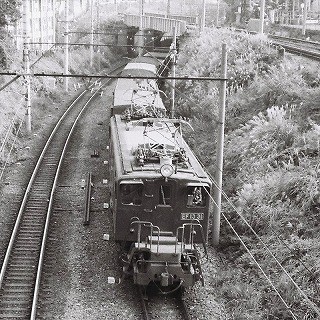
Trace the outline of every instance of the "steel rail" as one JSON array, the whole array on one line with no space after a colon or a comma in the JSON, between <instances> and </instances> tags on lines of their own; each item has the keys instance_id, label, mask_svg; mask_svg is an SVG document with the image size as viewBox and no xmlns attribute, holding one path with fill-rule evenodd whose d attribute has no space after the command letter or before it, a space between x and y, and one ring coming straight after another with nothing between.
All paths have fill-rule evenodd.
<instances>
[{"instance_id":1,"label":"steel rail","mask_svg":"<svg viewBox=\"0 0 320 320\"><path fill-rule=\"evenodd\" d=\"M291 38L273 35L268 35L268 37L273 44L276 45L280 46L284 48L289 52L294 54L298 54L312 59L319 60L320 60L320 44L319 42L303 40L304 39Z\"/></svg>"},{"instance_id":2,"label":"steel rail","mask_svg":"<svg viewBox=\"0 0 320 320\"><path fill-rule=\"evenodd\" d=\"M140 285L137 287L139 299L141 304L142 312L142 316L143 320L150 320L150 319L147 306L147 302L145 298L145 295L143 294L143 290L141 286Z\"/></svg>"},{"instance_id":3,"label":"steel rail","mask_svg":"<svg viewBox=\"0 0 320 320\"><path fill-rule=\"evenodd\" d=\"M76 120L72 120L73 124L67 138L61 147L61 142L58 141L58 148L63 150L59 158L55 158L56 152L50 152L49 144L53 143L53 139L57 139L56 134L61 125L62 121L68 120L67 117L76 104L86 93L90 93L90 87L84 90L75 98L59 120L50 135L40 155L27 186L16 220L7 249L0 273L0 289L5 296L7 302L1 302L2 311L8 310L8 304L13 302L9 299L9 291L4 291L3 284L8 268L8 264L12 265L10 258L15 260L14 266L10 273L14 283L7 288L14 287L24 287L27 289L19 289L23 297L24 302L17 300L15 311L10 308L11 312L23 312L25 315L31 311L31 319L35 319L42 267L44 258L45 246L48 232L50 216L53 200L53 196L62 162L67 146L69 140L77 122L92 99L97 96L101 88L111 81L106 81L103 85L99 85L99 88L92 94L84 106L78 106L82 111L74 110L75 114ZM32 307L29 309L29 302L25 302L30 294L33 294ZM41 172L40 169L43 164L52 167ZM30 252L28 255L20 254L26 250ZM31 280L33 284L30 284L27 279L35 279L35 283ZM118 65L112 72L116 72L121 66ZM22 234L18 233L23 223ZM55 176L51 186L52 173ZM54 161L59 161L55 172L56 162ZM39 246L38 238L42 244ZM47 185L47 179L51 181ZM46 199L46 193L50 193ZM15 243L19 239L19 245ZM12 255L13 249L15 252L13 257ZM64 135L68 133L65 130ZM37 181L37 187L34 185ZM40 197L36 197L39 193ZM25 282L20 282L20 279Z\"/></svg>"},{"instance_id":4,"label":"steel rail","mask_svg":"<svg viewBox=\"0 0 320 320\"><path fill-rule=\"evenodd\" d=\"M320 42L312 41L301 39L268 34L268 37L273 45L282 47L291 53L301 55L314 60L320 60ZM253 34L257 34L257 32L249 32L245 29L233 29L239 33L243 32Z\"/></svg>"},{"instance_id":5,"label":"steel rail","mask_svg":"<svg viewBox=\"0 0 320 320\"><path fill-rule=\"evenodd\" d=\"M30 320L36 320L36 317L38 301L39 292L41 280L42 270L45 252L46 243L48 232L53 203L54 194L58 181L65 154L67 150L68 145L71 139L76 126L83 113L87 108L91 101L91 100L95 98L99 92L101 88L108 84L112 79L108 79L104 84L100 85L96 91L92 94L81 109L74 122L70 130L64 145L56 172L54 181L50 196L50 197L44 231L44 236L42 240L37 273L35 284L34 294L32 303L31 314ZM117 72L117 70L122 67L122 65L115 68L112 72ZM94 83L90 85L94 87ZM89 90L85 90L82 92L86 92ZM89 179L90 183L91 185L91 179Z\"/></svg>"},{"instance_id":6,"label":"steel rail","mask_svg":"<svg viewBox=\"0 0 320 320\"><path fill-rule=\"evenodd\" d=\"M1 290L4 275L4 271L7 267L9 256L13 246L15 236L16 236L25 205L30 191L36 175L46 152L55 134L60 126L61 122L62 122L73 107L75 103L77 103L80 98L86 93L88 89L84 89L71 103L67 110L63 114L52 131L40 155L30 179L25 192L16 220L7 249L7 250L2 266L0 273L0 288ZM122 67L122 65L116 67L114 71ZM93 86L93 84L90 85Z\"/></svg>"},{"instance_id":7,"label":"steel rail","mask_svg":"<svg viewBox=\"0 0 320 320\"><path fill-rule=\"evenodd\" d=\"M87 90L84 90L71 104L60 119L54 128L49 137L40 155L33 172L26 189L17 217L11 236L7 249L5 257L2 266L0 274L0 288L1 290L5 272L9 261L10 254L12 250L15 239L18 232L19 227L20 223L25 207L27 200L29 194L39 168L44 157L45 153L48 149L49 145L53 138L60 125L63 120L67 115L72 108L75 103L82 97Z\"/></svg>"},{"instance_id":8,"label":"steel rail","mask_svg":"<svg viewBox=\"0 0 320 320\"><path fill-rule=\"evenodd\" d=\"M37 280L42 269L43 258L44 254L44 246L47 236L52 201L52 197L55 187L57 174L57 162L61 160L62 155L60 153L65 144L65 136L70 125L61 128L63 121L72 121L72 118L69 120L69 112L73 112L72 117L76 117L77 110L73 110L79 100L84 97L88 90L84 90L70 105L58 122L52 131L41 153L28 184L9 243L1 271L1 316L12 316L14 314L29 318L34 302L34 298L38 291L38 285ZM62 130L62 136L58 135L58 130ZM55 176L54 180L51 179Z\"/></svg>"},{"instance_id":9,"label":"steel rail","mask_svg":"<svg viewBox=\"0 0 320 320\"><path fill-rule=\"evenodd\" d=\"M187 304L184 295L184 291L181 289L171 297L173 302L174 301L175 301L174 306L175 304L175 310L178 310L179 314L179 318L181 317L182 319L187 320L191 320L191 318ZM139 285L137 286L138 296L140 301L142 312L142 316L143 320L150 320L149 310L148 309L148 305L149 297L146 296L146 291L145 293L146 288L142 288L144 287Z\"/></svg>"},{"instance_id":10,"label":"steel rail","mask_svg":"<svg viewBox=\"0 0 320 320\"><path fill-rule=\"evenodd\" d=\"M77 124L80 118L93 98L97 95L98 91L102 86L97 90L95 91L84 105L75 120L70 130L64 145L60 158L56 172L53 184L51 191L47 214L44 231L44 235L42 241L40 253L39 260L37 275L35 285L34 295L33 300L30 320L36 320L36 315L38 299L42 270L45 251L46 242L48 233L49 225L52 209L54 193L57 185L60 172L66 151L70 140Z\"/></svg>"},{"instance_id":11,"label":"steel rail","mask_svg":"<svg viewBox=\"0 0 320 320\"><path fill-rule=\"evenodd\" d=\"M179 304L180 304L181 313L184 319L185 320L191 320L191 318L190 314L188 310L189 310L185 299L184 294L183 292L180 292L179 295L178 299L177 297L178 303Z\"/></svg>"}]
</instances>

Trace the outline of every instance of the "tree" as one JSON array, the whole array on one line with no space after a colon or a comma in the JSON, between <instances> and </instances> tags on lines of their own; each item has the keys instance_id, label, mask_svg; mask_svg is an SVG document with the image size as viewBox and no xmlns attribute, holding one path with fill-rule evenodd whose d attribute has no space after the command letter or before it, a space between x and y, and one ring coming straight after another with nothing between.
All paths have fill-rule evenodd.
<instances>
[{"instance_id":1,"label":"tree","mask_svg":"<svg viewBox=\"0 0 320 320\"><path fill-rule=\"evenodd\" d=\"M20 14L21 0L0 0L0 27L3 27L16 20L20 17Z\"/></svg>"}]
</instances>

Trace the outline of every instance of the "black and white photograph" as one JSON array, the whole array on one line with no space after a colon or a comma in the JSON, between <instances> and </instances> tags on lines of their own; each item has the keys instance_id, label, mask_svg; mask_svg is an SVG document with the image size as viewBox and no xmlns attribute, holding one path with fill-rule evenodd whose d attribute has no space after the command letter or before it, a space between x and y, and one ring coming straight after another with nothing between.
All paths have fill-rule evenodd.
<instances>
[{"instance_id":1,"label":"black and white photograph","mask_svg":"<svg viewBox=\"0 0 320 320\"><path fill-rule=\"evenodd\" d=\"M320 0L0 0L0 319L16 320L320 320Z\"/></svg>"}]
</instances>

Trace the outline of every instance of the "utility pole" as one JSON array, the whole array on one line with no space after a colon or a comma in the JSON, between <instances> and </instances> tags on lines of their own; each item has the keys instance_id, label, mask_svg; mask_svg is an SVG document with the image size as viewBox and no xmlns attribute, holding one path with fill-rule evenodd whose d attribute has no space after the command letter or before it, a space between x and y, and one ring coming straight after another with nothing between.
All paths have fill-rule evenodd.
<instances>
[{"instance_id":1,"label":"utility pole","mask_svg":"<svg viewBox=\"0 0 320 320\"><path fill-rule=\"evenodd\" d=\"M65 60L64 71L65 75L69 74L69 0L65 0L65 21L66 25L65 36L65 43L66 41L65 48ZM65 77L65 91L68 92L68 86L69 78L67 77Z\"/></svg>"},{"instance_id":2,"label":"utility pole","mask_svg":"<svg viewBox=\"0 0 320 320\"><path fill-rule=\"evenodd\" d=\"M203 32L205 27L205 23L206 11L206 4L205 0L202 0L202 8L201 23L201 29L200 27L201 32Z\"/></svg>"},{"instance_id":3,"label":"utility pole","mask_svg":"<svg viewBox=\"0 0 320 320\"><path fill-rule=\"evenodd\" d=\"M53 5L52 3L53 9L53 42L57 42L57 38L56 25L57 18L56 5L56 0L53 0Z\"/></svg>"},{"instance_id":4,"label":"utility pole","mask_svg":"<svg viewBox=\"0 0 320 320\"><path fill-rule=\"evenodd\" d=\"M24 19L24 43L23 54L24 68L26 87L25 102L26 100L26 123L27 133L31 133L32 129L31 124L31 86L30 63L30 55L29 57L30 49L30 14L29 16L30 10L30 4L29 0L25 0L23 3Z\"/></svg>"},{"instance_id":5,"label":"utility pole","mask_svg":"<svg viewBox=\"0 0 320 320\"><path fill-rule=\"evenodd\" d=\"M93 51L94 35L94 29L93 18L93 14L94 0L91 0L91 36L90 53L90 65L92 68L93 64Z\"/></svg>"},{"instance_id":6,"label":"utility pole","mask_svg":"<svg viewBox=\"0 0 320 320\"><path fill-rule=\"evenodd\" d=\"M219 25L219 18L220 4L220 0L217 0L217 7L216 22L216 27L220 26Z\"/></svg>"},{"instance_id":7,"label":"utility pole","mask_svg":"<svg viewBox=\"0 0 320 320\"><path fill-rule=\"evenodd\" d=\"M173 27L173 41L170 49L171 49L172 68L172 76L175 77L176 75L176 56L177 52L176 47L176 27ZM172 79L171 96L171 118L174 118L175 106L175 79Z\"/></svg>"},{"instance_id":8,"label":"utility pole","mask_svg":"<svg viewBox=\"0 0 320 320\"><path fill-rule=\"evenodd\" d=\"M303 20L302 31L302 35L305 36L306 34L306 27L307 13L308 7L307 9L308 4L308 0L304 0L303 7L302 6L303 10Z\"/></svg>"},{"instance_id":9,"label":"utility pole","mask_svg":"<svg viewBox=\"0 0 320 320\"><path fill-rule=\"evenodd\" d=\"M166 18L169 18L171 11L171 0L167 0L167 7L166 14Z\"/></svg>"},{"instance_id":10,"label":"utility pole","mask_svg":"<svg viewBox=\"0 0 320 320\"><path fill-rule=\"evenodd\" d=\"M260 21L259 28L259 33L262 34L264 33L264 20L265 4L265 0L260 0L260 19L259 23Z\"/></svg>"},{"instance_id":11,"label":"utility pole","mask_svg":"<svg viewBox=\"0 0 320 320\"><path fill-rule=\"evenodd\" d=\"M100 30L100 11L99 13L100 7L100 0L96 0L97 2L96 1L97 17L97 29ZM101 55L101 49L99 49L100 54L98 56L98 66L100 72L101 64L101 58L100 53ZM100 33L98 32L97 38L97 43L100 43Z\"/></svg>"},{"instance_id":12,"label":"utility pole","mask_svg":"<svg viewBox=\"0 0 320 320\"><path fill-rule=\"evenodd\" d=\"M216 169L214 177L215 182L213 200L214 198L214 203L212 223L212 242L215 247L219 244L220 227L221 207L222 181L223 163L224 132L225 115L226 95L226 81L222 79L220 89L220 96L219 121L217 141L216 165ZM227 74L227 54L226 45L224 42L222 45L221 74L221 78L226 80Z\"/></svg>"},{"instance_id":13,"label":"utility pole","mask_svg":"<svg viewBox=\"0 0 320 320\"><path fill-rule=\"evenodd\" d=\"M143 24L144 8L144 0L140 0L140 5L139 9L140 19L139 29L138 40L138 52L139 56L141 56L143 52L144 40Z\"/></svg>"}]
</instances>

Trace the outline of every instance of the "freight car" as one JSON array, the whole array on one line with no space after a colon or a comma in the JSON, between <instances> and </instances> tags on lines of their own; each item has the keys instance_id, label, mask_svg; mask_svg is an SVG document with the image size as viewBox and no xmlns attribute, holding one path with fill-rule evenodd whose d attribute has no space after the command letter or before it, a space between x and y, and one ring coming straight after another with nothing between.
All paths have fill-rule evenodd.
<instances>
[{"instance_id":1,"label":"freight car","mask_svg":"<svg viewBox=\"0 0 320 320\"><path fill-rule=\"evenodd\" d=\"M110 157L109 161L110 185L110 206L113 212L114 230L114 238L126 248L123 260L124 273L133 275L134 283L146 287L152 282L163 288L175 288L192 286L198 280L203 281L199 252L196 246L202 244L205 248L208 235L208 228L211 181L182 136L182 127L189 124L181 119L166 118L163 103L154 97L158 95L155 82L148 80L141 84L138 79L133 87L134 79L130 79L130 84L119 79L115 91L113 111L110 121ZM143 63L134 61L126 70L130 70L130 74L149 75L151 65L147 66ZM138 91L144 92L141 99L133 99ZM130 95L125 95L126 90L131 91Z\"/></svg>"}]
</instances>

